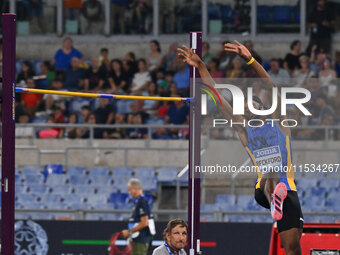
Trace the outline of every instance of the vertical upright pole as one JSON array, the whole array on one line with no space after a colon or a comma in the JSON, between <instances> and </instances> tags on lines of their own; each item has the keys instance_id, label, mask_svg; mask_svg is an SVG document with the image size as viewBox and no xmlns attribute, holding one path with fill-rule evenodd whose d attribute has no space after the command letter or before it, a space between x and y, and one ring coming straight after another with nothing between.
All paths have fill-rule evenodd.
<instances>
[{"instance_id":1,"label":"vertical upright pole","mask_svg":"<svg viewBox=\"0 0 340 255\"><path fill-rule=\"evenodd\" d=\"M14 255L14 217L15 180L15 88L16 52L16 14L2 14L3 34L3 68L2 101L2 175L1 194L2 198L1 215L2 216L1 227L1 255Z\"/></svg>"},{"instance_id":2,"label":"vertical upright pole","mask_svg":"<svg viewBox=\"0 0 340 255\"><path fill-rule=\"evenodd\" d=\"M201 131L201 98L200 89L196 83L198 78L200 77L197 69L190 67L190 97L192 97L196 100L190 104L190 121L189 125L190 127L189 150L189 172L188 176L189 180L188 212L189 238L188 242L190 255L198 254L200 251L199 227L200 219L200 173L195 173L195 166L200 166L200 149L201 145L200 141ZM197 55L201 57L202 39L202 32L190 32L190 47L195 51Z\"/></svg>"}]
</instances>

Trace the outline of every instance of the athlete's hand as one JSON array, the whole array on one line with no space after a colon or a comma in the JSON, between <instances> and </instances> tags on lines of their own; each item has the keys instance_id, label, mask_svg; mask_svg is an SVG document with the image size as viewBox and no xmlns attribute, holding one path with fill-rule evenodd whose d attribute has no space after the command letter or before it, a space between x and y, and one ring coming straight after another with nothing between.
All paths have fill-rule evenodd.
<instances>
[{"instance_id":1,"label":"athlete's hand","mask_svg":"<svg viewBox=\"0 0 340 255\"><path fill-rule=\"evenodd\" d=\"M235 53L242 57L246 61L248 62L252 57L251 53L249 51L245 46L238 42L239 41L234 40L235 44L231 43L224 44L224 50L229 53Z\"/></svg>"},{"instance_id":2,"label":"athlete's hand","mask_svg":"<svg viewBox=\"0 0 340 255\"><path fill-rule=\"evenodd\" d=\"M126 230L122 230L121 234L124 239L125 237L125 239L129 237L129 230L125 229Z\"/></svg>"},{"instance_id":3,"label":"athlete's hand","mask_svg":"<svg viewBox=\"0 0 340 255\"><path fill-rule=\"evenodd\" d=\"M178 55L184 57L183 61L196 68L198 68L198 66L201 61L200 57L194 52L192 48L190 49L183 45L183 49L179 48L177 49Z\"/></svg>"}]
</instances>

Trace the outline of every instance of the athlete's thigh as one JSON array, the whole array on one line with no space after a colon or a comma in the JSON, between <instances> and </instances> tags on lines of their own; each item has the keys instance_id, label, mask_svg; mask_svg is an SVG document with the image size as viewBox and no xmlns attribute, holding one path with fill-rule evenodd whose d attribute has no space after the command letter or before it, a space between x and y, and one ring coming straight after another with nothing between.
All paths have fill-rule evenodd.
<instances>
[{"instance_id":1,"label":"athlete's thigh","mask_svg":"<svg viewBox=\"0 0 340 255\"><path fill-rule=\"evenodd\" d=\"M291 228L291 229L283 231L279 233L281 241L283 248L288 249L293 249L296 247L300 246L300 240L302 233L302 229L298 228Z\"/></svg>"}]
</instances>

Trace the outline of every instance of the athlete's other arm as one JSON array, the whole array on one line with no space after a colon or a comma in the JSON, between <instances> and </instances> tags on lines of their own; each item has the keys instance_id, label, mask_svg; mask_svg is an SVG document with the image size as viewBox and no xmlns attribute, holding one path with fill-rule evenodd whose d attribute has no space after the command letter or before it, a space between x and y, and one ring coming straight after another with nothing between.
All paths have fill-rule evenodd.
<instances>
[{"instance_id":1,"label":"athlete's other arm","mask_svg":"<svg viewBox=\"0 0 340 255\"><path fill-rule=\"evenodd\" d=\"M182 49L178 47L178 55L184 57L183 61L194 67L198 69L202 80L205 84L213 88L215 87L215 82L212 78L204 63L201 59L193 50L188 48L184 44ZM233 115L233 111L231 105L224 98L218 90L222 103L222 105L220 108L223 114L227 120L231 120L234 122L245 122L245 118L240 115ZM236 131L243 145L246 146L248 142L247 129L241 125L233 125L233 127Z\"/></svg>"},{"instance_id":2,"label":"athlete's other arm","mask_svg":"<svg viewBox=\"0 0 340 255\"><path fill-rule=\"evenodd\" d=\"M267 85L268 89L268 95L271 101L272 99L272 90L275 86L276 87L270 76L262 66L260 63L258 63L254 58L254 60L250 65L254 70L260 78L262 78L265 84ZM248 49L243 45L237 41L235 39L235 44L229 43L228 43L224 45L225 49L226 52L231 53L235 53L237 54L244 59L247 63L252 60L252 56ZM279 102L276 109L272 115L271 113L271 118L281 120L285 118L285 116L281 116L281 97L279 92L278 95L278 102ZM290 128L288 127L284 127L281 125L279 125L280 129L287 135L290 135Z\"/></svg>"}]
</instances>

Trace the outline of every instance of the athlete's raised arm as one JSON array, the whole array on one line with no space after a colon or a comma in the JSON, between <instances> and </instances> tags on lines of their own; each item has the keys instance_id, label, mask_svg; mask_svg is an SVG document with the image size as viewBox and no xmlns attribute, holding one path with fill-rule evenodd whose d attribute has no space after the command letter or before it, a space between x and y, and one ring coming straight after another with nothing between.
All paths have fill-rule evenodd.
<instances>
[{"instance_id":1,"label":"athlete's raised arm","mask_svg":"<svg viewBox=\"0 0 340 255\"><path fill-rule=\"evenodd\" d=\"M183 61L194 67L198 69L202 80L205 84L213 88L214 88L215 82L212 78L204 63L198 55L191 49L183 45L183 49L178 48L178 55L184 57ZM224 98L219 91L217 91L220 96L222 102L222 106L220 108L223 114L228 120L232 120L234 122L242 122L246 119L240 115L233 115L233 111L231 105ZM247 144L247 133L246 128L239 125L232 126L237 132L240 138L241 142L245 145Z\"/></svg>"}]
</instances>

